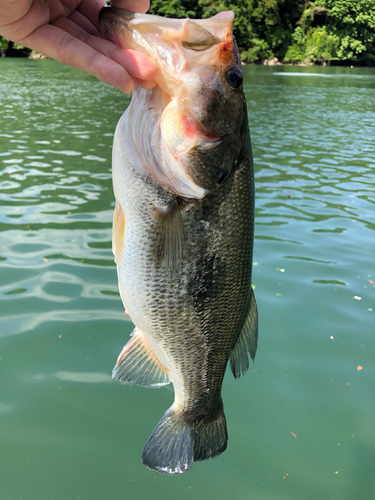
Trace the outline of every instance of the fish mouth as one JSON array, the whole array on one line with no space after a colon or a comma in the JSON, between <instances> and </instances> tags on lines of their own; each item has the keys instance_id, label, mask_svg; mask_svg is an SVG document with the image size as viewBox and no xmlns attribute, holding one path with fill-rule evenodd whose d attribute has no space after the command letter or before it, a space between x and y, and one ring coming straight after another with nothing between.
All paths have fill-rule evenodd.
<instances>
[{"instance_id":1,"label":"fish mouth","mask_svg":"<svg viewBox=\"0 0 375 500\"><path fill-rule=\"evenodd\" d=\"M104 7L100 13L100 29L103 36L121 47L141 51L158 63L159 70L155 77L156 87L147 91L135 88L129 113L133 121L137 118L139 126L132 126L135 144L143 144L146 140L146 146L141 154L146 159L142 167L152 178L162 185L168 187L178 195L193 199L201 199L208 193L212 183L195 182L189 159L197 151L209 152L217 147L222 148L228 134L227 130L217 126L217 121L210 118L211 109L200 92L201 87L210 84L210 79L216 75L215 71L204 72L206 79L194 68L214 67L218 68L222 66L222 49L227 47L232 38L233 12L229 11L205 20L172 19L144 14L140 14L113 7ZM137 108L137 101L143 106Z\"/></svg>"},{"instance_id":2,"label":"fish mouth","mask_svg":"<svg viewBox=\"0 0 375 500\"><path fill-rule=\"evenodd\" d=\"M185 130L185 134L188 135L196 136L204 141L209 143L213 143L217 144L223 140L223 136L214 133L206 130L202 131L202 127L199 127L193 123L191 119L184 113L181 117L181 122Z\"/></svg>"}]
</instances>

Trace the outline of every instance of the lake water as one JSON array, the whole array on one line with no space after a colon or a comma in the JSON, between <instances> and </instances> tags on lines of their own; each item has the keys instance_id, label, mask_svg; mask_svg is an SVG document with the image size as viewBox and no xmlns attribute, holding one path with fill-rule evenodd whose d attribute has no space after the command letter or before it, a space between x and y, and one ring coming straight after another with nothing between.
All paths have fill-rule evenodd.
<instances>
[{"instance_id":1,"label":"lake water","mask_svg":"<svg viewBox=\"0 0 375 500\"><path fill-rule=\"evenodd\" d=\"M224 381L223 398L228 422L229 444L227 451L212 461L195 463L190 472L170 478L145 469L140 460L141 451L152 430L174 398L171 389L148 390L111 381L111 367L133 328L119 297L111 247L111 225L114 202L111 183L111 145L115 126L130 98L87 75L53 61L0 60L0 500L87 500L158 499L259 500L375 499L375 267L375 69L360 68L244 67L245 85L256 169L256 223L254 276L260 319L258 355L248 374L236 382L229 371Z\"/></svg>"}]
</instances>

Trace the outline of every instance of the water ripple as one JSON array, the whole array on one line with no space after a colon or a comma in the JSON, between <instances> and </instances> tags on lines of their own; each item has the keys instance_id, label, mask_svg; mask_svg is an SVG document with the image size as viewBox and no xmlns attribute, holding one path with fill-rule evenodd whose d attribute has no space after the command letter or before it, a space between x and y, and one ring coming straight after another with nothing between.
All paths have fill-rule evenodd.
<instances>
[{"instance_id":1,"label":"water ripple","mask_svg":"<svg viewBox=\"0 0 375 500\"><path fill-rule=\"evenodd\" d=\"M229 453L216 464L216 483L254 497L299 499L307 484L313 498L366 496L362 485L371 478L374 403L373 399L375 286L374 258L375 238L375 74L374 69L270 67L244 66L244 76L256 171L256 218L253 280L260 313L259 349L253 371L238 384L226 377L224 389L232 445L239 456L234 467ZM95 499L92 470L110 470L102 484L123 484L124 470L144 483L145 473L134 461L140 445L127 433L125 449L134 445L126 465L113 470L113 464L124 464L124 446L116 446L118 436L130 425L138 437L145 427L138 415L148 415L150 408L160 403L160 414L169 400L162 403L141 391L134 414L132 400L119 397L120 392L134 398L137 390L108 384L113 361L133 330L118 294L116 270L111 249L111 226L114 203L110 171L112 141L115 124L130 98L84 74L50 61L1 61L0 102L0 362L2 386L0 409L4 462L12 474L3 474L1 487L18 499L30 496L30 484L15 477L15 470L21 477L56 478L56 471L63 471L61 484L41 491L39 482L32 484L36 496L70 498L83 495ZM70 465L72 474L88 471L86 480L73 492L65 478ZM209 499L211 491L204 488L211 464L200 464L196 478ZM25 450L34 452L34 463L25 461ZM111 490L110 498L121 498L122 490ZM356 469L360 478L354 491L353 473ZM232 481L222 480L221 474L232 474ZM281 479L289 471L295 480ZM280 493L280 480L289 488Z\"/></svg>"}]
</instances>

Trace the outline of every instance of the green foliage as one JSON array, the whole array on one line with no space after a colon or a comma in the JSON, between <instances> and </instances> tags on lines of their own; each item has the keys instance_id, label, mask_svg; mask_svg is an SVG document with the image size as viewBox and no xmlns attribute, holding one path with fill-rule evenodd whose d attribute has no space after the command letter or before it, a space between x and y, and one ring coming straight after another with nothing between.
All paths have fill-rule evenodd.
<instances>
[{"instance_id":1,"label":"green foliage","mask_svg":"<svg viewBox=\"0 0 375 500\"><path fill-rule=\"evenodd\" d=\"M241 56L243 61L254 62L266 59L270 59L274 57L274 53L270 49L268 43L264 40L259 39L255 37L250 39L251 46L246 52L242 52Z\"/></svg>"},{"instance_id":2,"label":"green foliage","mask_svg":"<svg viewBox=\"0 0 375 500\"><path fill-rule=\"evenodd\" d=\"M23 50L28 48L24 46L15 42L13 42L13 44L12 48L15 50Z\"/></svg>"},{"instance_id":3,"label":"green foliage","mask_svg":"<svg viewBox=\"0 0 375 500\"><path fill-rule=\"evenodd\" d=\"M268 58L274 57L275 55L279 56L282 51L282 47L285 42L290 40L290 35L287 24L282 19L282 6L285 0L250 0L249 4L250 10L250 22L254 25L254 30L257 36L252 42L254 44L258 40L266 41L266 46L262 43L260 46L259 55Z\"/></svg>"},{"instance_id":4,"label":"green foliage","mask_svg":"<svg viewBox=\"0 0 375 500\"><path fill-rule=\"evenodd\" d=\"M7 53L14 51L20 51L20 53L24 53L27 54L31 51L30 50L22 45L16 43L8 40L1 36L0 37L0 55L7 55Z\"/></svg>"},{"instance_id":5,"label":"green foliage","mask_svg":"<svg viewBox=\"0 0 375 500\"><path fill-rule=\"evenodd\" d=\"M299 62L303 61L305 58L306 46L307 38L301 26L297 26L291 38L292 39L292 43L288 48L284 58L286 61Z\"/></svg>"},{"instance_id":6,"label":"green foliage","mask_svg":"<svg viewBox=\"0 0 375 500\"><path fill-rule=\"evenodd\" d=\"M8 49L9 45L10 42L6 39L4 37L0 36L0 51L4 51L4 52Z\"/></svg>"},{"instance_id":7,"label":"green foliage","mask_svg":"<svg viewBox=\"0 0 375 500\"><path fill-rule=\"evenodd\" d=\"M293 43L290 45L285 56L285 61L298 62L314 62L325 63L337 59L337 53L339 42L339 40L337 36L328 33L325 27L320 27L310 28L305 32L301 26L297 26L292 36Z\"/></svg>"},{"instance_id":8,"label":"green foliage","mask_svg":"<svg viewBox=\"0 0 375 500\"><path fill-rule=\"evenodd\" d=\"M325 62L337 59L337 52L339 41L337 36L329 34L326 29L318 27L310 31L306 46L306 57L309 61L318 62Z\"/></svg>"},{"instance_id":9,"label":"green foliage","mask_svg":"<svg viewBox=\"0 0 375 500\"><path fill-rule=\"evenodd\" d=\"M244 58L249 61L259 61L277 56L282 59L289 45L294 24L299 18L302 12L303 0L151 0L150 12L155 14L181 18L185 17L198 18L208 18L224 10L233 10L235 14L235 19L233 27L237 42Z\"/></svg>"},{"instance_id":10,"label":"green foliage","mask_svg":"<svg viewBox=\"0 0 375 500\"><path fill-rule=\"evenodd\" d=\"M375 59L374 47L375 41L375 4L374 0L357 0L353 1L347 0L320 0L319 4L327 8L327 10L332 18L332 22L331 31L340 39L337 55L339 59L343 60L347 59L352 60Z\"/></svg>"},{"instance_id":11,"label":"green foliage","mask_svg":"<svg viewBox=\"0 0 375 500\"><path fill-rule=\"evenodd\" d=\"M198 0L152 0L150 6L149 13L163 16L167 17L182 18L190 17L191 18L197 18L197 14Z\"/></svg>"},{"instance_id":12,"label":"green foliage","mask_svg":"<svg viewBox=\"0 0 375 500\"><path fill-rule=\"evenodd\" d=\"M303 60L317 62L336 60L367 61L375 61L375 0L317 0L305 9L297 26L294 31L292 38L294 42L288 49L285 60L298 61ZM295 41L295 37L299 37L299 42ZM303 59L301 53L305 54ZM301 39L302 34L305 40Z\"/></svg>"},{"instance_id":13,"label":"green foliage","mask_svg":"<svg viewBox=\"0 0 375 500\"><path fill-rule=\"evenodd\" d=\"M184 18L208 18L224 10L233 10L235 14L233 29L244 61L257 62L276 57L287 62L312 62L323 63L335 60L348 60L360 63L375 63L375 0L317 0L313 2L306 0L151 0L150 13L169 17ZM18 51L27 56L25 48L0 37L0 54L7 54Z\"/></svg>"}]
</instances>

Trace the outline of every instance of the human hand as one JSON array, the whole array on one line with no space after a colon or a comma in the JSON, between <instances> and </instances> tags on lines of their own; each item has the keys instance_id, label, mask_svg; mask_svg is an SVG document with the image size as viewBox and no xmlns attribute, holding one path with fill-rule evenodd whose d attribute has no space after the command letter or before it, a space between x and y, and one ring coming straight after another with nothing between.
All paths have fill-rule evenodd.
<instances>
[{"instance_id":1,"label":"human hand","mask_svg":"<svg viewBox=\"0 0 375 500\"><path fill-rule=\"evenodd\" d=\"M0 34L6 38L35 50L64 64L78 68L117 88L126 93L130 93L133 89L135 83L145 88L152 88L155 84L153 79L158 69L155 63L143 53L128 49L122 49L113 43L102 38L99 31L98 14L101 8L106 5L105 0L0 0ZM146 12L149 6L149 0L113 0L112 5L136 12Z\"/></svg>"}]
</instances>

